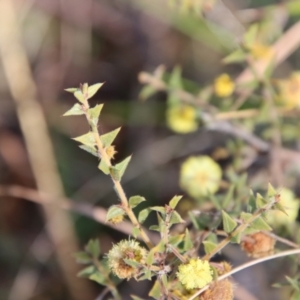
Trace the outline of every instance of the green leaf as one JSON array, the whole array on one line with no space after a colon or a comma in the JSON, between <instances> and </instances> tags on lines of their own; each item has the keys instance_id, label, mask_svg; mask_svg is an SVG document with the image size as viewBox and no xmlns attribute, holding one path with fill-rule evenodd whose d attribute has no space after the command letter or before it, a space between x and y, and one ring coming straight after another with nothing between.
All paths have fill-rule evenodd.
<instances>
[{"instance_id":1,"label":"green leaf","mask_svg":"<svg viewBox=\"0 0 300 300\"><path fill-rule=\"evenodd\" d=\"M178 95L177 90L181 90L182 88L181 67L175 67L172 72L168 83L170 90L167 101L168 103L168 105L176 105L180 104L181 100L179 96Z\"/></svg>"},{"instance_id":2,"label":"green leaf","mask_svg":"<svg viewBox=\"0 0 300 300\"><path fill-rule=\"evenodd\" d=\"M257 37L259 27L257 23L250 26L250 27L244 36L244 43L246 47L251 47L255 41Z\"/></svg>"},{"instance_id":3,"label":"green leaf","mask_svg":"<svg viewBox=\"0 0 300 300\"><path fill-rule=\"evenodd\" d=\"M190 234L187 228L185 231L184 241L184 245L183 248L186 252L187 251L193 248L193 243L191 239Z\"/></svg>"},{"instance_id":4,"label":"green leaf","mask_svg":"<svg viewBox=\"0 0 300 300\"><path fill-rule=\"evenodd\" d=\"M72 108L63 114L63 116L79 115L83 115L84 113L80 104L76 103L77 104L74 104Z\"/></svg>"},{"instance_id":5,"label":"green leaf","mask_svg":"<svg viewBox=\"0 0 300 300\"><path fill-rule=\"evenodd\" d=\"M146 259L146 263L149 267L150 266L154 263L155 259L155 257L156 251L152 248L149 252Z\"/></svg>"},{"instance_id":6,"label":"green leaf","mask_svg":"<svg viewBox=\"0 0 300 300\"><path fill-rule=\"evenodd\" d=\"M121 180L120 172L115 166L111 166L113 167L110 167L110 174L114 180L119 181Z\"/></svg>"},{"instance_id":7,"label":"green leaf","mask_svg":"<svg viewBox=\"0 0 300 300\"><path fill-rule=\"evenodd\" d=\"M98 270L93 266L89 266L80 271L77 275L79 277L88 277L90 276Z\"/></svg>"},{"instance_id":8,"label":"green leaf","mask_svg":"<svg viewBox=\"0 0 300 300\"><path fill-rule=\"evenodd\" d=\"M66 88L68 89L63 89L66 91L74 94L78 89L79 88Z\"/></svg>"},{"instance_id":9,"label":"green leaf","mask_svg":"<svg viewBox=\"0 0 300 300\"><path fill-rule=\"evenodd\" d=\"M103 104L99 104L95 105L92 109L91 107L88 111L91 119L94 125L97 126L100 114L103 107Z\"/></svg>"},{"instance_id":10,"label":"green leaf","mask_svg":"<svg viewBox=\"0 0 300 300\"><path fill-rule=\"evenodd\" d=\"M236 227L237 226L237 222L230 217L226 212L222 210L223 227L225 232L227 233L231 233Z\"/></svg>"},{"instance_id":11,"label":"green leaf","mask_svg":"<svg viewBox=\"0 0 300 300\"><path fill-rule=\"evenodd\" d=\"M223 201L222 206L224 208L225 208L230 204L233 199L234 189L235 191L235 185L234 184L230 185L230 186L226 195Z\"/></svg>"},{"instance_id":12,"label":"green leaf","mask_svg":"<svg viewBox=\"0 0 300 300\"><path fill-rule=\"evenodd\" d=\"M151 209L149 208L145 208L147 209L142 209L144 210L140 211L138 218L139 223L141 223L142 224L147 218L151 211Z\"/></svg>"},{"instance_id":13,"label":"green leaf","mask_svg":"<svg viewBox=\"0 0 300 300\"><path fill-rule=\"evenodd\" d=\"M88 99L89 99L94 96L104 83L97 83L88 87Z\"/></svg>"},{"instance_id":14,"label":"green leaf","mask_svg":"<svg viewBox=\"0 0 300 300\"><path fill-rule=\"evenodd\" d=\"M268 202L265 200L261 194L257 193L256 196L256 202L255 200L256 206L257 208L261 208L265 206Z\"/></svg>"},{"instance_id":15,"label":"green leaf","mask_svg":"<svg viewBox=\"0 0 300 300\"><path fill-rule=\"evenodd\" d=\"M153 297L155 299L159 299L161 296L161 288L160 284L158 280L156 280L153 286L148 295L151 297Z\"/></svg>"},{"instance_id":16,"label":"green leaf","mask_svg":"<svg viewBox=\"0 0 300 300\"><path fill-rule=\"evenodd\" d=\"M131 156L130 156L128 157L121 162L115 165L114 168L116 168L119 172L120 181L122 177L123 176L126 169L131 159Z\"/></svg>"},{"instance_id":17,"label":"green leaf","mask_svg":"<svg viewBox=\"0 0 300 300\"><path fill-rule=\"evenodd\" d=\"M94 156L98 157L98 152L97 152L95 147L84 145L80 145L79 148L84 150L86 151Z\"/></svg>"},{"instance_id":18,"label":"green leaf","mask_svg":"<svg viewBox=\"0 0 300 300\"><path fill-rule=\"evenodd\" d=\"M91 239L85 247L85 251L91 254L93 258L98 258L100 254L100 246L99 241L95 239Z\"/></svg>"},{"instance_id":19,"label":"green leaf","mask_svg":"<svg viewBox=\"0 0 300 300\"><path fill-rule=\"evenodd\" d=\"M257 218L253 221L249 227L251 229L257 231L271 231L272 229L262 217L259 217Z\"/></svg>"},{"instance_id":20,"label":"green leaf","mask_svg":"<svg viewBox=\"0 0 300 300\"><path fill-rule=\"evenodd\" d=\"M182 198L182 196L175 196L170 200L169 205L172 209L175 209L178 203Z\"/></svg>"},{"instance_id":21,"label":"green leaf","mask_svg":"<svg viewBox=\"0 0 300 300\"><path fill-rule=\"evenodd\" d=\"M95 143L95 141L94 136L92 132L89 132L85 134L72 139L74 140L90 147L94 147Z\"/></svg>"},{"instance_id":22,"label":"green leaf","mask_svg":"<svg viewBox=\"0 0 300 300\"><path fill-rule=\"evenodd\" d=\"M100 136L100 138L102 142L104 147L106 147L110 146L116 137L119 132L121 128L121 127L118 128L112 131Z\"/></svg>"},{"instance_id":23,"label":"green leaf","mask_svg":"<svg viewBox=\"0 0 300 300\"><path fill-rule=\"evenodd\" d=\"M299 291L300 291L300 284L299 279L294 279L288 276L285 276L288 282L290 283L294 290Z\"/></svg>"},{"instance_id":24,"label":"green leaf","mask_svg":"<svg viewBox=\"0 0 300 300\"><path fill-rule=\"evenodd\" d=\"M163 285L164 289L167 290L168 288L168 279L166 274L164 274L159 278L161 278Z\"/></svg>"},{"instance_id":25,"label":"green leaf","mask_svg":"<svg viewBox=\"0 0 300 300\"><path fill-rule=\"evenodd\" d=\"M103 274L98 271L96 272L88 277L90 278L89 279L94 281L102 285L106 285L107 284L107 280Z\"/></svg>"},{"instance_id":26,"label":"green leaf","mask_svg":"<svg viewBox=\"0 0 300 300\"><path fill-rule=\"evenodd\" d=\"M237 63L245 61L245 60L247 56L245 52L241 49L239 48L227 56L223 59L222 60L222 61L224 64Z\"/></svg>"},{"instance_id":27,"label":"green leaf","mask_svg":"<svg viewBox=\"0 0 300 300\"><path fill-rule=\"evenodd\" d=\"M210 241L203 241L204 249L204 250L206 254L210 254L213 253L213 252L217 246L218 245Z\"/></svg>"},{"instance_id":28,"label":"green leaf","mask_svg":"<svg viewBox=\"0 0 300 300\"><path fill-rule=\"evenodd\" d=\"M110 173L110 168L105 162L102 158L98 166L98 167L104 174L109 175Z\"/></svg>"},{"instance_id":29,"label":"green leaf","mask_svg":"<svg viewBox=\"0 0 300 300\"><path fill-rule=\"evenodd\" d=\"M140 233L140 229L137 227L133 227L132 232L133 235L136 239L138 237Z\"/></svg>"},{"instance_id":30,"label":"green leaf","mask_svg":"<svg viewBox=\"0 0 300 300\"><path fill-rule=\"evenodd\" d=\"M87 264L92 262L92 259L89 254L83 251L79 252L74 254L77 264L78 263L83 264Z\"/></svg>"},{"instance_id":31,"label":"green leaf","mask_svg":"<svg viewBox=\"0 0 300 300\"><path fill-rule=\"evenodd\" d=\"M231 237L230 241L233 243L235 243L239 244L241 240L242 233L238 233L240 234L236 234L236 235Z\"/></svg>"},{"instance_id":32,"label":"green leaf","mask_svg":"<svg viewBox=\"0 0 300 300\"><path fill-rule=\"evenodd\" d=\"M141 196L136 195L138 196L133 196L129 198L129 205L132 209L139 205L142 201L143 202L147 200L143 197Z\"/></svg>"},{"instance_id":33,"label":"green leaf","mask_svg":"<svg viewBox=\"0 0 300 300\"><path fill-rule=\"evenodd\" d=\"M154 206L149 208L151 209L151 210L160 212L163 216L164 215L166 214L166 209L164 207L160 206Z\"/></svg>"},{"instance_id":34,"label":"green leaf","mask_svg":"<svg viewBox=\"0 0 300 300\"><path fill-rule=\"evenodd\" d=\"M149 228L149 230L156 231L160 232L161 230L160 231L161 227L158 225L151 225Z\"/></svg>"},{"instance_id":35,"label":"green leaf","mask_svg":"<svg viewBox=\"0 0 300 300\"><path fill-rule=\"evenodd\" d=\"M144 271L144 275L138 278L138 281L147 280L151 280L152 274L151 270L147 269L145 270Z\"/></svg>"},{"instance_id":36,"label":"green leaf","mask_svg":"<svg viewBox=\"0 0 300 300\"><path fill-rule=\"evenodd\" d=\"M278 202L274 204L273 208L278 210L282 212L286 215L288 216L288 214L284 206L279 202Z\"/></svg>"},{"instance_id":37,"label":"green leaf","mask_svg":"<svg viewBox=\"0 0 300 300\"><path fill-rule=\"evenodd\" d=\"M169 244L175 247L176 247L184 240L182 239L186 236L183 234L176 234L178 235L170 236L169 239Z\"/></svg>"},{"instance_id":38,"label":"green leaf","mask_svg":"<svg viewBox=\"0 0 300 300\"><path fill-rule=\"evenodd\" d=\"M85 101L85 100L84 96L80 90L76 90L74 93L74 95L77 99L79 102L84 103Z\"/></svg>"},{"instance_id":39,"label":"green leaf","mask_svg":"<svg viewBox=\"0 0 300 300\"><path fill-rule=\"evenodd\" d=\"M123 216L125 213L123 208L118 205L114 205L110 207L107 212L106 217L106 222L107 222L113 218L120 216Z\"/></svg>"},{"instance_id":40,"label":"green leaf","mask_svg":"<svg viewBox=\"0 0 300 300\"><path fill-rule=\"evenodd\" d=\"M270 198L274 197L278 194L274 188L269 182L268 185L267 197Z\"/></svg>"},{"instance_id":41,"label":"green leaf","mask_svg":"<svg viewBox=\"0 0 300 300\"><path fill-rule=\"evenodd\" d=\"M179 213L175 211L173 211L170 219L170 226L174 224L181 223L185 223L185 222L181 217Z\"/></svg>"},{"instance_id":42,"label":"green leaf","mask_svg":"<svg viewBox=\"0 0 300 300\"><path fill-rule=\"evenodd\" d=\"M150 85L147 85L143 87L139 94L139 98L144 101L146 100L157 92L157 91L154 87Z\"/></svg>"}]
</instances>

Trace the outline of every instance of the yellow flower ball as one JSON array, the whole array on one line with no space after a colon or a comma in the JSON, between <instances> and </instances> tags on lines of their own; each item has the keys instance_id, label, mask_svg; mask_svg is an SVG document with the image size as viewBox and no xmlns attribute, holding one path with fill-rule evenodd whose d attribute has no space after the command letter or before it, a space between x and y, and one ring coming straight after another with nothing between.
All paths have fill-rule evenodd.
<instances>
[{"instance_id":1,"label":"yellow flower ball","mask_svg":"<svg viewBox=\"0 0 300 300\"><path fill-rule=\"evenodd\" d=\"M279 80L278 82L279 94L279 99L282 104L286 107L291 109L296 107L300 108L300 72L295 72L286 80Z\"/></svg>"},{"instance_id":2,"label":"yellow flower ball","mask_svg":"<svg viewBox=\"0 0 300 300\"><path fill-rule=\"evenodd\" d=\"M284 214L282 211L278 210L272 210L267 213L267 220L270 225L274 227L278 227L291 224L295 221L298 215L299 208L300 204L300 200L295 198L294 193L290 190L286 188L283 188L280 193L280 201L279 203L283 206L286 211L288 215Z\"/></svg>"},{"instance_id":3,"label":"yellow flower ball","mask_svg":"<svg viewBox=\"0 0 300 300\"><path fill-rule=\"evenodd\" d=\"M230 96L233 92L235 88L235 84L232 80L228 74L223 74L221 75L215 79L214 84L214 86L215 94L220 97L226 97Z\"/></svg>"},{"instance_id":4,"label":"yellow flower ball","mask_svg":"<svg viewBox=\"0 0 300 300\"><path fill-rule=\"evenodd\" d=\"M178 133L184 134L196 131L198 127L197 116L197 112L196 110L193 106L185 105L182 106L180 105L176 106L173 106L167 109L166 115L166 119L168 127L172 130Z\"/></svg>"},{"instance_id":5,"label":"yellow flower ball","mask_svg":"<svg viewBox=\"0 0 300 300\"><path fill-rule=\"evenodd\" d=\"M267 45L257 42L256 42L252 44L250 48L250 52L255 59L271 59L273 55L273 51L271 47Z\"/></svg>"},{"instance_id":6,"label":"yellow flower ball","mask_svg":"<svg viewBox=\"0 0 300 300\"><path fill-rule=\"evenodd\" d=\"M179 266L178 271L176 275L178 279L187 290L199 288L202 288L213 280L212 273L212 271L209 264L205 259L205 261L198 258L192 258L187 264L183 264Z\"/></svg>"},{"instance_id":7,"label":"yellow flower ball","mask_svg":"<svg viewBox=\"0 0 300 300\"><path fill-rule=\"evenodd\" d=\"M182 165L180 172L180 187L184 190L190 195L196 198L210 194L214 194L218 190L220 182L222 175L222 171L219 165L212 159L208 156L196 156L188 158Z\"/></svg>"}]
</instances>

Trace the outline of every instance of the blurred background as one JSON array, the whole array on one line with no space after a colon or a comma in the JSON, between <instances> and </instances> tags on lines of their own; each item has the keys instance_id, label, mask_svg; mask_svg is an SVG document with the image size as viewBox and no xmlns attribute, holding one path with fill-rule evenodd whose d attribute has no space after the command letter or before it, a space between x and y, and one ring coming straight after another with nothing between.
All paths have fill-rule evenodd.
<instances>
[{"instance_id":1,"label":"blurred background","mask_svg":"<svg viewBox=\"0 0 300 300\"><path fill-rule=\"evenodd\" d=\"M177 135L165 126L165 94L159 93L146 102L139 101L141 85L138 81L138 74L142 71L151 72L162 63L168 72L179 64L188 83L199 87L207 84L224 71L237 75L243 70L240 66L223 66L220 60L234 50L250 24L264 18L269 22L269 32L286 28L300 20L300 6L291 7L289 1L249 0L203 1L202 16L183 14L175 2L164 0L71 0L0 0L0 176L0 299L17 300L34 299L38 300L55 299L100 299L103 287L85 279L75 278L79 269L72 255L86 244L90 238L98 238L101 243L101 253L106 253L114 243L125 237L127 233L104 225L105 211L101 210L118 201L110 181L97 168L97 159L77 147L77 143L70 138L86 133L89 129L83 117L61 117L75 102L73 95L65 92L65 88L76 87L81 83L106 82L90 103L105 103L99 126L100 133L104 133L121 126L121 131L116 140L116 162L134 154L123 181L124 188L128 195L144 195L152 205L163 205L175 194L182 193L178 184L179 163L187 156L193 154L209 154L228 139L225 135L217 132L212 134L202 130L186 135ZM280 65L277 76L285 76L300 66L299 50L295 50L289 59ZM126 300L130 290L145 296L142 284L137 288L131 281L120 284ZM261 297L261 290L252 298L248 295L238 299L275 299ZM100 209L94 214L93 207Z\"/></svg>"}]
</instances>

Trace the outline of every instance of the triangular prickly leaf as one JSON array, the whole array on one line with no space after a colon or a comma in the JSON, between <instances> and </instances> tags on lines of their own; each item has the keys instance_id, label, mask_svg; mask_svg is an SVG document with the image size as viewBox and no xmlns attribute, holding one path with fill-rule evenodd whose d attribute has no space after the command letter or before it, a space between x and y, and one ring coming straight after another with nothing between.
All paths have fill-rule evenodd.
<instances>
[{"instance_id":1,"label":"triangular prickly leaf","mask_svg":"<svg viewBox=\"0 0 300 300\"><path fill-rule=\"evenodd\" d=\"M163 216L164 215L166 214L166 209L164 207L160 206L154 206L149 208L151 209L151 210L160 212Z\"/></svg>"},{"instance_id":2,"label":"triangular prickly leaf","mask_svg":"<svg viewBox=\"0 0 300 300\"><path fill-rule=\"evenodd\" d=\"M154 249L153 251L153 247L149 252L146 258L146 263L149 267L150 266L154 263L155 258L154 257L156 252L155 251Z\"/></svg>"},{"instance_id":3,"label":"triangular prickly leaf","mask_svg":"<svg viewBox=\"0 0 300 300\"><path fill-rule=\"evenodd\" d=\"M98 166L98 167L104 174L109 175L110 173L110 168L105 162L102 158Z\"/></svg>"},{"instance_id":4,"label":"triangular prickly leaf","mask_svg":"<svg viewBox=\"0 0 300 300\"><path fill-rule=\"evenodd\" d=\"M190 234L188 230L188 229L185 230L184 241L184 245L183 247L185 251L187 251L193 248L193 243L191 239Z\"/></svg>"},{"instance_id":5,"label":"triangular prickly leaf","mask_svg":"<svg viewBox=\"0 0 300 300\"><path fill-rule=\"evenodd\" d=\"M296 291L300 291L300 284L299 279L294 278L294 279L288 276L285 276L287 280ZM296 298L294 299L298 299L300 298Z\"/></svg>"},{"instance_id":6,"label":"triangular prickly leaf","mask_svg":"<svg viewBox=\"0 0 300 300\"><path fill-rule=\"evenodd\" d=\"M241 240L242 233L240 233L236 234L236 235L231 237L230 241L233 243L235 243L239 244Z\"/></svg>"},{"instance_id":7,"label":"triangular prickly leaf","mask_svg":"<svg viewBox=\"0 0 300 300\"><path fill-rule=\"evenodd\" d=\"M88 99L89 99L95 95L96 93L101 87L104 83L97 83L95 84L94 84L88 87Z\"/></svg>"},{"instance_id":8,"label":"triangular prickly leaf","mask_svg":"<svg viewBox=\"0 0 300 300\"><path fill-rule=\"evenodd\" d=\"M286 215L288 216L288 214L284 206L279 202L278 202L274 204L273 208L278 210L282 212Z\"/></svg>"},{"instance_id":9,"label":"triangular prickly leaf","mask_svg":"<svg viewBox=\"0 0 300 300\"><path fill-rule=\"evenodd\" d=\"M223 201L222 204L223 209L225 209L231 202L232 200L233 202L233 196L235 188L235 186L233 183L229 188L227 192L226 196L225 196Z\"/></svg>"},{"instance_id":10,"label":"triangular prickly leaf","mask_svg":"<svg viewBox=\"0 0 300 300\"><path fill-rule=\"evenodd\" d=\"M257 208L256 204L256 200L254 194L252 190L250 190L250 193L247 205L247 212L251 213L255 211Z\"/></svg>"},{"instance_id":11,"label":"triangular prickly leaf","mask_svg":"<svg viewBox=\"0 0 300 300\"><path fill-rule=\"evenodd\" d=\"M269 198L275 197L277 194L276 190L274 188L270 183L268 183L268 187L267 196Z\"/></svg>"},{"instance_id":12,"label":"triangular prickly leaf","mask_svg":"<svg viewBox=\"0 0 300 300\"><path fill-rule=\"evenodd\" d=\"M142 202L146 201L146 199L144 197L140 196L136 195L138 196L133 196L129 198L129 205L131 208L135 208L137 206Z\"/></svg>"},{"instance_id":13,"label":"triangular prickly leaf","mask_svg":"<svg viewBox=\"0 0 300 300\"><path fill-rule=\"evenodd\" d=\"M74 106L62 115L64 116L79 115L83 115L84 113L80 104L77 103L73 105Z\"/></svg>"},{"instance_id":14,"label":"triangular prickly leaf","mask_svg":"<svg viewBox=\"0 0 300 300\"><path fill-rule=\"evenodd\" d=\"M128 157L121 162L115 165L114 168L116 168L119 172L120 181L122 177L123 176L126 169L131 159L131 156L130 156Z\"/></svg>"},{"instance_id":15,"label":"triangular prickly leaf","mask_svg":"<svg viewBox=\"0 0 300 300\"><path fill-rule=\"evenodd\" d=\"M85 251L91 254L93 258L98 258L100 254L100 246L99 241L95 239L91 239L85 247Z\"/></svg>"},{"instance_id":16,"label":"triangular prickly leaf","mask_svg":"<svg viewBox=\"0 0 300 300\"><path fill-rule=\"evenodd\" d=\"M170 90L167 101L169 106L170 104L171 106L180 104L180 102L181 100L176 91L182 89L181 68L180 67L175 67L172 72L168 83Z\"/></svg>"},{"instance_id":17,"label":"triangular prickly leaf","mask_svg":"<svg viewBox=\"0 0 300 300\"><path fill-rule=\"evenodd\" d=\"M166 274L164 274L160 277L163 284L164 290L167 290L168 288L168 279Z\"/></svg>"},{"instance_id":18,"label":"triangular prickly leaf","mask_svg":"<svg viewBox=\"0 0 300 300\"><path fill-rule=\"evenodd\" d=\"M178 235L170 236L169 239L169 244L173 246L173 247L177 247L183 240L185 236L184 234L176 234Z\"/></svg>"},{"instance_id":19,"label":"triangular prickly leaf","mask_svg":"<svg viewBox=\"0 0 300 300\"><path fill-rule=\"evenodd\" d=\"M175 211L173 211L170 219L170 226L174 224L181 223L185 223L185 222L181 217L179 213Z\"/></svg>"},{"instance_id":20,"label":"triangular prickly leaf","mask_svg":"<svg viewBox=\"0 0 300 300\"><path fill-rule=\"evenodd\" d=\"M204 249L204 250L206 254L210 254L213 253L213 252L217 246L218 245L210 241L203 241Z\"/></svg>"},{"instance_id":21,"label":"triangular prickly leaf","mask_svg":"<svg viewBox=\"0 0 300 300\"><path fill-rule=\"evenodd\" d=\"M83 251L79 252L78 252L74 254L74 256L76 260L77 263L83 264L87 264L92 262L92 258L91 257L87 252Z\"/></svg>"},{"instance_id":22,"label":"triangular prickly leaf","mask_svg":"<svg viewBox=\"0 0 300 300\"><path fill-rule=\"evenodd\" d=\"M139 98L144 101L145 100L146 100L157 92L157 91L154 87L150 85L146 85L146 86L142 88L141 92L139 94Z\"/></svg>"},{"instance_id":23,"label":"triangular prickly leaf","mask_svg":"<svg viewBox=\"0 0 300 300\"><path fill-rule=\"evenodd\" d=\"M120 127L116 129L100 136L101 142L102 142L104 147L106 147L110 146L116 137L119 132L121 128L122 127Z\"/></svg>"},{"instance_id":24,"label":"triangular prickly leaf","mask_svg":"<svg viewBox=\"0 0 300 300\"><path fill-rule=\"evenodd\" d=\"M177 195L175 196L170 200L169 205L172 209L175 209L178 203L182 198L182 196L179 196Z\"/></svg>"},{"instance_id":25,"label":"triangular prickly leaf","mask_svg":"<svg viewBox=\"0 0 300 300\"><path fill-rule=\"evenodd\" d=\"M258 31L259 28L257 23L256 23L252 25L251 25L247 32L245 33L244 38L244 43L246 47L251 47L254 43L257 37Z\"/></svg>"},{"instance_id":26,"label":"triangular prickly leaf","mask_svg":"<svg viewBox=\"0 0 300 300\"><path fill-rule=\"evenodd\" d=\"M161 253L165 252L166 246L163 240L162 240L152 249L156 249L153 251L159 252L157 253Z\"/></svg>"},{"instance_id":27,"label":"triangular prickly leaf","mask_svg":"<svg viewBox=\"0 0 300 300\"><path fill-rule=\"evenodd\" d=\"M114 180L118 181L122 180L121 179L120 171L114 166L111 166L113 167L110 167L110 174Z\"/></svg>"},{"instance_id":28,"label":"triangular prickly leaf","mask_svg":"<svg viewBox=\"0 0 300 300\"><path fill-rule=\"evenodd\" d=\"M239 48L227 56L221 61L225 64L241 62L245 61L247 55L243 50Z\"/></svg>"},{"instance_id":29,"label":"triangular prickly leaf","mask_svg":"<svg viewBox=\"0 0 300 300\"><path fill-rule=\"evenodd\" d=\"M139 280L137 281L150 280L151 280L152 274L151 270L147 269L145 270L144 271L144 275L143 275L137 279Z\"/></svg>"},{"instance_id":30,"label":"triangular prickly leaf","mask_svg":"<svg viewBox=\"0 0 300 300\"><path fill-rule=\"evenodd\" d=\"M124 209L118 205L114 205L110 207L107 212L106 217L106 222L107 222L113 218L117 217L122 216L125 214Z\"/></svg>"},{"instance_id":31,"label":"triangular prickly leaf","mask_svg":"<svg viewBox=\"0 0 300 300\"><path fill-rule=\"evenodd\" d=\"M66 88L68 89L63 89L66 91L74 94L78 89L79 88Z\"/></svg>"},{"instance_id":32,"label":"triangular prickly leaf","mask_svg":"<svg viewBox=\"0 0 300 300\"><path fill-rule=\"evenodd\" d=\"M272 229L266 222L262 217L259 217L257 218L251 223L250 228L257 230L264 231L271 231Z\"/></svg>"},{"instance_id":33,"label":"triangular prickly leaf","mask_svg":"<svg viewBox=\"0 0 300 300\"><path fill-rule=\"evenodd\" d=\"M74 93L74 95L77 99L79 102L84 103L85 101L85 100L84 96L80 90L76 90Z\"/></svg>"},{"instance_id":34,"label":"triangular prickly leaf","mask_svg":"<svg viewBox=\"0 0 300 300\"><path fill-rule=\"evenodd\" d=\"M77 275L79 277L88 277L97 271L96 267L92 266L89 266L80 271Z\"/></svg>"},{"instance_id":35,"label":"triangular prickly leaf","mask_svg":"<svg viewBox=\"0 0 300 300\"><path fill-rule=\"evenodd\" d=\"M261 194L257 193L256 196L256 202L255 200L256 206L257 208L261 208L265 206L268 202L265 200Z\"/></svg>"},{"instance_id":36,"label":"triangular prickly leaf","mask_svg":"<svg viewBox=\"0 0 300 300\"><path fill-rule=\"evenodd\" d=\"M92 132L89 132L85 134L77 137L73 138L72 139L83 144L84 145L91 146L89 147L94 147L95 143L95 141L94 136Z\"/></svg>"},{"instance_id":37,"label":"triangular prickly leaf","mask_svg":"<svg viewBox=\"0 0 300 300\"><path fill-rule=\"evenodd\" d=\"M140 212L138 217L138 221L141 223L143 223L147 218L151 211L151 209L147 208L145 209L144 209L141 211Z\"/></svg>"},{"instance_id":38,"label":"triangular prickly leaf","mask_svg":"<svg viewBox=\"0 0 300 300\"><path fill-rule=\"evenodd\" d=\"M85 145L80 145L79 148L84 150L86 151L94 156L98 157L98 154L95 147L93 147Z\"/></svg>"},{"instance_id":39,"label":"triangular prickly leaf","mask_svg":"<svg viewBox=\"0 0 300 300\"><path fill-rule=\"evenodd\" d=\"M160 228L161 230L160 226L156 225L151 225L149 228L149 230L156 231L160 232Z\"/></svg>"},{"instance_id":40,"label":"triangular prickly leaf","mask_svg":"<svg viewBox=\"0 0 300 300\"><path fill-rule=\"evenodd\" d=\"M94 281L102 285L107 285L107 280L106 278L101 272L97 271L96 272L89 276L89 279Z\"/></svg>"},{"instance_id":41,"label":"triangular prickly leaf","mask_svg":"<svg viewBox=\"0 0 300 300\"><path fill-rule=\"evenodd\" d=\"M160 284L158 280L156 280L153 286L148 295L151 297L153 297L155 299L159 299L161 296L161 288Z\"/></svg>"},{"instance_id":42,"label":"triangular prickly leaf","mask_svg":"<svg viewBox=\"0 0 300 300\"><path fill-rule=\"evenodd\" d=\"M223 226L224 230L226 233L230 233L234 230L237 225L237 222L229 216L226 212L222 210L222 214Z\"/></svg>"},{"instance_id":43,"label":"triangular prickly leaf","mask_svg":"<svg viewBox=\"0 0 300 300\"><path fill-rule=\"evenodd\" d=\"M102 109L103 108L103 104L98 104L88 110L90 117L93 123L93 124L97 126L99 117Z\"/></svg>"},{"instance_id":44,"label":"triangular prickly leaf","mask_svg":"<svg viewBox=\"0 0 300 300\"><path fill-rule=\"evenodd\" d=\"M137 227L133 227L132 232L133 235L136 239L138 237L140 233L140 229Z\"/></svg>"}]
</instances>

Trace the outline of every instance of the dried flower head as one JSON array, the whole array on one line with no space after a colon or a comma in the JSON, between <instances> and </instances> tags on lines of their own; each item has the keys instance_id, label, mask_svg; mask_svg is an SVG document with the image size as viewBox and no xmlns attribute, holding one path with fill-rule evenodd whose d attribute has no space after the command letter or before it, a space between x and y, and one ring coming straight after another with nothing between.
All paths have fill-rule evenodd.
<instances>
[{"instance_id":1,"label":"dried flower head","mask_svg":"<svg viewBox=\"0 0 300 300\"><path fill-rule=\"evenodd\" d=\"M189 158L182 164L180 174L180 184L181 188L187 192L192 196L196 198L210 194L214 194L218 190L220 182L222 175L222 171L219 165L212 159L208 156L195 156Z\"/></svg>"},{"instance_id":2,"label":"dried flower head","mask_svg":"<svg viewBox=\"0 0 300 300\"><path fill-rule=\"evenodd\" d=\"M295 221L298 215L298 213L300 205L300 200L295 197L294 193L290 190L286 188L282 188L280 192L280 202L279 202L284 208L287 213L287 215L282 212L283 211L277 210L272 210L267 213L267 221L270 225L274 227L278 227L291 224Z\"/></svg>"},{"instance_id":3,"label":"dried flower head","mask_svg":"<svg viewBox=\"0 0 300 300\"><path fill-rule=\"evenodd\" d=\"M115 225L121 223L124 219L124 214L122 215L118 215L109 219L108 222L109 222Z\"/></svg>"},{"instance_id":4,"label":"dried flower head","mask_svg":"<svg viewBox=\"0 0 300 300\"><path fill-rule=\"evenodd\" d=\"M142 264L145 262L145 258L147 254L147 250L139 245L139 243L133 240L124 240L113 246L113 248L109 252L107 256L108 260L108 265L112 272L120 278L126 278L128 279L137 275L139 271L138 268L129 265L124 261L127 259Z\"/></svg>"},{"instance_id":5,"label":"dried flower head","mask_svg":"<svg viewBox=\"0 0 300 300\"><path fill-rule=\"evenodd\" d=\"M167 109L166 116L167 124L169 128L178 133L184 134L196 131L198 127L197 119L197 113L196 109L192 106L188 105L179 105L177 106L173 106Z\"/></svg>"},{"instance_id":6,"label":"dried flower head","mask_svg":"<svg viewBox=\"0 0 300 300\"><path fill-rule=\"evenodd\" d=\"M202 288L213 280L212 273L212 271L209 264L205 259L205 261L198 258L192 258L188 263L180 265L176 274L178 279L187 290L199 288Z\"/></svg>"},{"instance_id":7,"label":"dried flower head","mask_svg":"<svg viewBox=\"0 0 300 300\"><path fill-rule=\"evenodd\" d=\"M241 247L249 256L257 258L267 256L273 253L276 240L262 232L258 232L253 234L245 236L243 241L241 243Z\"/></svg>"},{"instance_id":8,"label":"dried flower head","mask_svg":"<svg viewBox=\"0 0 300 300\"><path fill-rule=\"evenodd\" d=\"M214 82L214 86L215 94L220 97L226 97L230 96L233 92L235 88L235 84L234 83L228 74L221 74L220 76L216 78Z\"/></svg>"}]
</instances>

